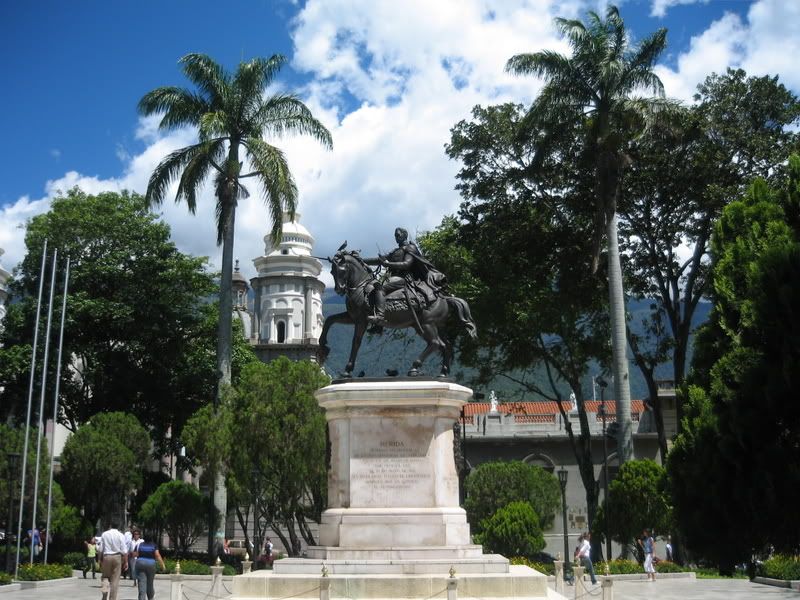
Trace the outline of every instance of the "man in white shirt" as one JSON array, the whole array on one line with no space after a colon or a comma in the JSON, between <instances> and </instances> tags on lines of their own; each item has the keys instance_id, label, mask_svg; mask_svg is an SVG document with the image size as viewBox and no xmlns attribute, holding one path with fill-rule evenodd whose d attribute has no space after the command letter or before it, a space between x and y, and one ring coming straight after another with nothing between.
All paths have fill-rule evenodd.
<instances>
[{"instance_id":1,"label":"man in white shirt","mask_svg":"<svg viewBox=\"0 0 800 600\"><path fill-rule=\"evenodd\" d=\"M101 562L101 569L103 577L108 579L110 587L106 600L117 600L121 572L128 570L128 546L124 536L117 528L117 524L113 521L107 531L103 532L97 552Z\"/></svg>"}]
</instances>

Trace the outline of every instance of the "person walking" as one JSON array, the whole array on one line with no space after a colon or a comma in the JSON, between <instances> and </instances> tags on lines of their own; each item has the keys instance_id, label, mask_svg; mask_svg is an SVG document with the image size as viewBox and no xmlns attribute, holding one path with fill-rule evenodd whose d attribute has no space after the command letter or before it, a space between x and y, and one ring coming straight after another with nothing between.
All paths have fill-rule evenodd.
<instances>
[{"instance_id":1,"label":"person walking","mask_svg":"<svg viewBox=\"0 0 800 600\"><path fill-rule=\"evenodd\" d=\"M136 561L136 574L138 585L138 600L153 600L155 591L153 585L155 574L155 566L157 561L162 571L166 571L166 567L155 542L147 542L141 538L134 553Z\"/></svg>"},{"instance_id":2,"label":"person walking","mask_svg":"<svg viewBox=\"0 0 800 600\"><path fill-rule=\"evenodd\" d=\"M83 570L83 577L87 579L87 573L90 569L94 580L96 575L97 548L94 536L91 536L84 541L85 559Z\"/></svg>"},{"instance_id":3,"label":"person walking","mask_svg":"<svg viewBox=\"0 0 800 600\"><path fill-rule=\"evenodd\" d=\"M590 576L592 585L596 585L597 583L596 577L591 559L591 534L587 531L583 536L578 555L583 565L586 569Z\"/></svg>"},{"instance_id":4,"label":"person walking","mask_svg":"<svg viewBox=\"0 0 800 600\"><path fill-rule=\"evenodd\" d=\"M653 560L654 558L655 542L651 535L649 530L645 529L641 541L644 554L644 569L647 575L648 581L655 581L655 568Z\"/></svg>"},{"instance_id":5,"label":"person walking","mask_svg":"<svg viewBox=\"0 0 800 600\"><path fill-rule=\"evenodd\" d=\"M132 536L130 541L128 541L128 570L129 576L133 581L133 586L137 586L136 563L135 551L142 541L141 532L138 528L134 528L131 533Z\"/></svg>"},{"instance_id":6,"label":"person walking","mask_svg":"<svg viewBox=\"0 0 800 600\"><path fill-rule=\"evenodd\" d=\"M100 558L102 576L108 580L109 590L107 596L104 592L104 600L117 600L121 573L128 570L127 554L128 550L124 535L117 529L117 523L112 521L108 529L103 532L98 550Z\"/></svg>"}]
</instances>

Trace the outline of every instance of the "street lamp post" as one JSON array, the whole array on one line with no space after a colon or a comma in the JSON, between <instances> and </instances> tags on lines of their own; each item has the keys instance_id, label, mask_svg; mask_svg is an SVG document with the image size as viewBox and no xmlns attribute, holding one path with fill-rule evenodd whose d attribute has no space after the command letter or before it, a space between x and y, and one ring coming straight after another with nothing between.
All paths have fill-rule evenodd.
<instances>
[{"instance_id":1,"label":"street lamp post","mask_svg":"<svg viewBox=\"0 0 800 600\"><path fill-rule=\"evenodd\" d=\"M5 562L6 572L11 574L11 556L10 552L11 542L11 533L12 529L11 525L13 518L13 504L14 496L13 492L15 475L21 455L20 453L7 453L6 457L7 461L8 493L8 515L5 536L6 547L5 554Z\"/></svg>"},{"instance_id":2,"label":"street lamp post","mask_svg":"<svg viewBox=\"0 0 800 600\"><path fill-rule=\"evenodd\" d=\"M604 458L603 466L604 478L604 498L606 503L605 520L606 556L606 560L611 560L610 518L609 512L610 504L608 501L608 485L609 481L608 468L608 457L606 427L606 417L607 415L604 394L608 383L603 379L597 376L596 381L600 387L601 395L601 403L600 412L602 419L603 452Z\"/></svg>"},{"instance_id":3,"label":"street lamp post","mask_svg":"<svg viewBox=\"0 0 800 600\"><path fill-rule=\"evenodd\" d=\"M567 484L568 472L563 468L557 472L562 494L562 505L563 527L564 549L564 579L567 580L567 571L566 566L569 561L569 547L567 523L566 487Z\"/></svg>"}]
</instances>

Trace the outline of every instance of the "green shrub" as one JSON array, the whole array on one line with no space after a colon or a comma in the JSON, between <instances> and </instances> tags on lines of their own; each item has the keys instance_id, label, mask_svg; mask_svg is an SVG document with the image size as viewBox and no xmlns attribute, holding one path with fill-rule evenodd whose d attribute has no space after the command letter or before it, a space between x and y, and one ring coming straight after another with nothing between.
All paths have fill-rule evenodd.
<instances>
[{"instance_id":1,"label":"green shrub","mask_svg":"<svg viewBox=\"0 0 800 600\"><path fill-rule=\"evenodd\" d=\"M538 517L530 503L517 501L511 503L495 512L492 516L484 520L481 525L483 530L481 537L482 543L488 551L509 556L528 556L540 551L544 548L545 544Z\"/></svg>"},{"instance_id":2,"label":"green shrub","mask_svg":"<svg viewBox=\"0 0 800 600\"><path fill-rule=\"evenodd\" d=\"M624 574L639 574L644 572L642 566L635 561L620 559L608 561L609 574L615 575ZM601 574L605 574L605 563L601 563L595 566L595 572Z\"/></svg>"},{"instance_id":3,"label":"green shrub","mask_svg":"<svg viewBox=\"0 0 800 600\"><path fill-rule=\"evenodd\" d=\"M211 570L210 566L195 560L188 559L184 560L180 560L181 574L188 575L211 575ZM177 560L165 557L164 562L168 573L175 573L175 569ZM223 565L223 576L230 576L236 575L236 569L230 565Z\"/></svg>"},{"instance_id":4,"label":"green shrub","mask_svg":"<svg viewBox=\"0 0 800 600\"><path fill-rule=\"evenodd\" d=\"M85 554L78 552L69 552L64 554L61 560L62 564L70 565L74 569L79 570L83 570L86 559Z\"/></svg>"},{"instance_id":5,"label":"green shrub","mask_svg":"<svg viewBox=\"0 0 800 600\"><path fill-rule=\"evenodd\" d=\"M547 564L532 561L525 557L513 557L509 559L511 564L527 566L541 573L548 575L554 575L555 567L553 563Z\"/></svg>"},{"instance_id":6,"label":"green shrub","mask_svg":"<svg viewBox=\"0 0 800 600\"><path fill-rule=\"evenodd\" d=\"M777 554L764 562L762 567L765 576L771 578L785 580L796 580L800 579L800 557L780 554Z\"/></svg>"},{"instance_id":7,"label":"green shrub","mask_svg":"<svg viewBox=\"0 0 800 600\"><path fill-rule=\"evenodd\" d=\"M655 566L657 573L678 573L687 571L687 569L673 562L663 560L658 562Z\"/></svg>"},{"instance_id":8,"label":"green shrub","mask_svg":"<svg viewBox=\"0 0 800 600\"><path fill-rule=\"evenodd\" d=\"M25 564L19 566L18 575L18 579L22 581L39 581L72 577L72 567L69 565L55 563L49 564Z\"/></svg>"},{"instance_id":9,"label":"green shrub","mask_svg":"<svg viewBox=\"0 0 800 600\"><path fill-rule=\"evenodd\" d=\"M8 585L12 583L12 576L4 572L0 572L0 586L4 585Z\"/></svg>"}]
</instances>

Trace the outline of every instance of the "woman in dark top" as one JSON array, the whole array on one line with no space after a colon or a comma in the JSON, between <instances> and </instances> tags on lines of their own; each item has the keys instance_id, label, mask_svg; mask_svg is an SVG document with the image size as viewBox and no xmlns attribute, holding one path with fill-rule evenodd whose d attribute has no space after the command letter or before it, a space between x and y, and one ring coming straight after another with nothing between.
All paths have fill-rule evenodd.
<instances>
[{"instance_id":1,"label":"woman in dark top","mask_svg":"<svg viewBox=\"0 0 800 600\"><path fill-rule=\"evenodd\" d=\"M154 597L154 587L155 565L157 560L163 572L166 570L164 563L157 546L154 542L142 541L134 552L136 558L138 589L138 600L152 600Z\"/></svg>"}]
</instances>

